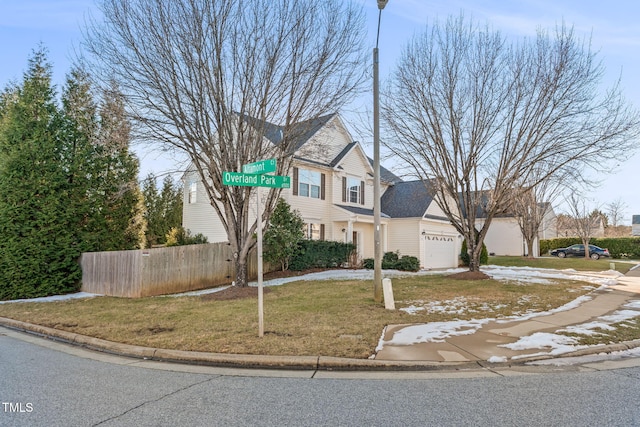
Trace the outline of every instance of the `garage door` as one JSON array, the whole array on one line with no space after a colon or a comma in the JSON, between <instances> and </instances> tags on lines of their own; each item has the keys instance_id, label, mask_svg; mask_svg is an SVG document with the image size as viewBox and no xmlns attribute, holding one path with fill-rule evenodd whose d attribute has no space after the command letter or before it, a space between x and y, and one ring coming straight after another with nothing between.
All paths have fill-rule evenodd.
<instances>
[{"instance_id":1,"label":"garage door","mask_svg":"<svg viewBox=\"0 0 640 427\"><path fill-rule=\"evenodd\" d=\"M453 268L457 267L456 239L452 236L447 236L426 234L422 236L423 240L423 250L421 263L424 268Z\"/></svg>"}]
</instances>

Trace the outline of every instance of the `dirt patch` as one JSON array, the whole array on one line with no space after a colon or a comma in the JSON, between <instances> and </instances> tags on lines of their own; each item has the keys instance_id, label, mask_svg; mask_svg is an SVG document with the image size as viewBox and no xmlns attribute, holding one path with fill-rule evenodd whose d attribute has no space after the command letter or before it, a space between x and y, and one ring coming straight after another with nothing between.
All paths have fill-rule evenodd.
<instances>
[{"instance_id":1,"label":"dirt patch","mask_svg":"<svg viewBox=\"0 0 640 427\"><path fill-rule=\"evenodd\" d=\"M258 287L240 287L232 286L228 288L217 292L204 295L200 298L207 301L214 300L216 301L231 300L246 298L257 298L258 292ZM263 288L263 295L268 293L272 290L268 288Z\"/></svg>"},{"instance_id":2,"label":"dirt patch","mask_svg":"<svg viewBox=\"0 0 640 427\"><path fill-rule=\"evenodd\" d=\"M482 272L476 272L466 271L464 272L456 273L446 276L449 278L456 280L483 280L490 279L490 276Z\"/></svg>"},{"instance_id":3,"label":"dirt patch","mask_svg":"<svg viewBox=\"0 0 640 427\"><path fill-rule=\"evenodd\" d=\"M313 273L326 271L330 269L318 268L312 268L314 269L309 269L301 271L290 271L292 270L270 272L263 275L263 280L268 280L281 278L294 277L305 275Z\"/></svg>"}]
</instances>

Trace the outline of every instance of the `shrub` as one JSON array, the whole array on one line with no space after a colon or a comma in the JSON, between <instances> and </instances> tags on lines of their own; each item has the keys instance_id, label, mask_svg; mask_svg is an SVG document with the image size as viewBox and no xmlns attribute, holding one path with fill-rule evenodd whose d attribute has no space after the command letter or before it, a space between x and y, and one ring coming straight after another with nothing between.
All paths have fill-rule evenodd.
<instances>
[{"instance_id":1,"label":"shrub","mask_svg":"<svg viewBox=\"0 0 640 427\"><path fill-rule=\"evenodd\" d=\"M418 271L420 268L420 264L418 258L413 256L407 256L407 255L400 257L398 252L387 252L383 255L382 264L382 269L394 269L404 271ZM375 264L373 258L368 258L363 260L363 267L366 269L373 269Z\"/></svg>"},{"instance_id":2,"label":"shrub","mask_svg":"<svg viewBox=\"0 0 640 427\"><path fill-rule=\"evenodd\" d=\"M326 268L339 267L348 262L349 258L355 249L355 245L351 243L346 243L333 241L307 240L303 240L298 243L299 251L291 258L288 269L298 271L313 268Z\"/></svg>"},{"instance_id":3,"label":"shrub","mask_svg":"<svg viewBox=\"0 0 640 427\"><path fill-rule=\"evenodd\" d=\"M204 235L200 233L192 236L189 230L185 230L182 226L178 227L174 227L170 229L166 236L166 247L199 244L203 244L208 243L208 239Z\"/></svg>"},{"instance_id":4,"label":"shrub","mask_svg":"<svg viewBox=\"0 0 640 427\"><path fill-rule=\"evenodd\" d=\"M420 264L418 258L413 256L408 256L403 256L396 262L395 269L403 271L418 271L420 268Z\"/></svg>"},{"instance_id":5,"label":"shrub","mask_svg":"<svg viewBox=\"0 0 640 427\"><path fill-rule=\"evenodd\" d=\"M460 256L462 265L469 266L470 261L470 257L467 251L467 243L465 238L462 244ZM486 246L483 241L480 257L480 265L486 265L488 262L488 256L489 258L488 252Z\"/></svg>"}]
</instances>

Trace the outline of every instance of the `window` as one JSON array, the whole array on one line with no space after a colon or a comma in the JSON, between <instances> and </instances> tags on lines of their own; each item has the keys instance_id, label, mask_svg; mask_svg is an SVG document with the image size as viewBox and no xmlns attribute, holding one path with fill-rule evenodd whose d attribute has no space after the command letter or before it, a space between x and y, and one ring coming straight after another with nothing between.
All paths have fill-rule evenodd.
<instances>
[{"instance_id":1,"label":"window","mask_svg":"<svg viewBox=\"0 0 640 427\"><path fill-rule=\"evenodd\" d=\"M193 181L189 183L188 203L193 204L191 203L196 203L197 197L196 199L197 193L197 182Z\"/></svg>"},{"instance_id":2,"label":"window","mask_svg":"<svg viewBox=\"0 0 640 427\"><path fill-rule=\"evenodd\" d=\"M361 181L357 179L353 178L348 178L347 182L348 190L348 201L351 203L360 203L360 187Z\"/></svg>"},{"instance_id":3,"label":"window","mask_svg":"<svg viewBox=\"0 0 640 427\"><path fill-rule=\"evenodd\" d=\"M321 173L319 172L302 169L299 169L298 174L298 195L304 197L321 198Z\"/></svg>"},{"instance_id":4,"label":"window","mask_svg":"<svg viewBox=\"0 0 640 427\"><path fill-rule=\"evenodd\" d=\"M363 205L365 204L365 182L353 177L342 177L342 201L345 202L358 204Z\"/></svg>"},{"instance_id":5,"label":"window","mask_svg":"<svg viewBox=\"0 0 640 427\"><path fill-rule=\"evenodd\" d=\"M306 239L313 240L324 240L324 224L310 223L304 223L304 235Z\"/></svg>"}]
</instances>

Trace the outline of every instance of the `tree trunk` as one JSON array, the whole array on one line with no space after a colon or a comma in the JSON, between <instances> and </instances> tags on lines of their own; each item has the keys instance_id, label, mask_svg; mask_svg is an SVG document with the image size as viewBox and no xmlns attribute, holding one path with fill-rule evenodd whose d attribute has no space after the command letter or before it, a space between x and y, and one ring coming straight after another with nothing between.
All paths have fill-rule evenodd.
<instances>
[{"instance_id":1,"label":"tree trunk","mask_svg":"<svg viewBox=\"0 0 640 427\"><path fill-rule=\"evenodd\" d=\"M248 268L246 259L241 259L241 257L237 257L234 263L235 271L235 285L239 287L248 287Z\"/></svg>"},{"instance_id":2,"label":"tree trunk","mask_svg":"<svg viewBox=\"0 0 640 427\"><path fill-rule=\"evenodd\" d=\"M532 240L527 239L527 257L531 259L534 258L535 258L534 253L534 241Z\"/></svg>"}]
</instances>

